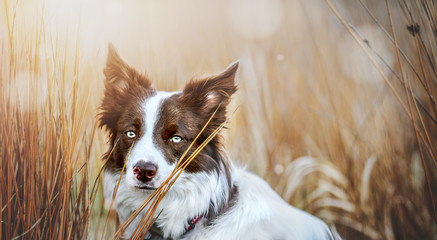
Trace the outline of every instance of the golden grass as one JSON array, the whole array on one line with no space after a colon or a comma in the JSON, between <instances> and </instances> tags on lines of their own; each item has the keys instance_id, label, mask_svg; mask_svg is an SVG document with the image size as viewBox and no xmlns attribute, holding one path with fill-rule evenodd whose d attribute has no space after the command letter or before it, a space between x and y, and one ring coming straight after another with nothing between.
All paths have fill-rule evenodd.
<instances>
[{"instance_id":1,"label":"golden grass","mask_svg":"<svg viewBox=\"0 0 437 240\"><path fill-rule=\"evenodd\" d=\"M73 57L74 61L67 61L67 52L52 52L56 64L52 65L48 62L41 62L41 51L51 51L40 47L45 42L43 25L26 36L33 40L22 42L15 27L16 11L11 11L6 1L5 10L8 28L6 41L9 45L2 45L1 66L1 101L0 110L1 114L0 135L1 143L0 152L2 180L0 184L1 222L0 235L2 239L45 239L72 238L79 239L87 236L88 203L87 199L88 167L93 142L95 130L93 122L85 118L84 108L87 104L88 91L82 92L79 100L78 91L78 69L69 69L68 64L78 64L77 54Z\"/></svg>"},{"instance_id":2,"label":"golden grass","mask_svg":"<svg viewBox=\"0 0 437 240\"><path fill-rule=\"evenodd\" d=\"M137 69L145 69L157 88L178 91L194 73L217 73L235 59L241 59L238 80L239 90L229 109L242 104L225 131L227 148L234 162L243 164L267 180L288 202L317 216L334 226L345 239L437 239L435 200L437 192L437 159L436 155L437 111L435 100L437 81L437 15L434 2L425 0L409 1L289 1L175 2L160 1L120 3L116 1L54 1L28 2L5 0L0 7L0 172L2 176L0 183L0 238L5 239L57 239L110 238L119 236L115 218L104 205L99 172L105 161L100 158L106 148L103 132L95 128L95 118L103 90L103 73L107 43L114 42L122 56ZM146 229L154 219L143 220Z\"/></svg>"}]
</instances>

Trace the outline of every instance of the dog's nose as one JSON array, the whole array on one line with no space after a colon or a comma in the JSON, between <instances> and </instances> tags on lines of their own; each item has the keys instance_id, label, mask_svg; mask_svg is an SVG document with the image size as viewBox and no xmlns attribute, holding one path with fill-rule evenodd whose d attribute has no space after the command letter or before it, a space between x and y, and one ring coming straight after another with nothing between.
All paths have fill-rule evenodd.
<instances>
[{"instance_id":1,"label":"dog's nose","mask_svg":"<svg viewBox=\"0 0 437 240\"><path fill-rule=\"evenodd\" d=\"M157 170L157 166L153 163L149 162L140 161L134 165L133 170L134 174L139 181L144 182L148 182L152 180L156 175Z\"/></svg>"}]
</instances>

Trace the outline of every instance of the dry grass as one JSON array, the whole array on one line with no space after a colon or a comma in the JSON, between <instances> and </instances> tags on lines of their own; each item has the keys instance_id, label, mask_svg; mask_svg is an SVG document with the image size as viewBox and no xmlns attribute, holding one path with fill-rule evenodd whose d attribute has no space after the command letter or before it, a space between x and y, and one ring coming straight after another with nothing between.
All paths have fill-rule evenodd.
<instances>
[{"instance_id":1,"label":"dry grass","mask_svg":"<svg viewBox=\"0 0 437 240\"><path fill-rule=\"evenodd\" d=\"M0 235L2 239L80 239L87 236L88 200L88 167L94 136L93 120L87 119L83 110L88 103L88 91L79 92L78 82L80 77L77 67L79 59L73 52L72 60L67 60L69 52L57 48L58 42L53 43L53 49L44 48L41 44L47 44L44 25L35 24L35 30L24 34L25 40L16 25L18 16L12 6L5 2L4 11L7 29L1 33L8 37L2 38L1 65L0 146L1 173L0 190L1 222ZM49 54L54 58L42 62L42 54ZM78 51L74 41L65 47Z\"/></svg>"},{"instance_id":2,"label":"dry grass","mask_svg":"<svg viewBox=\"0 0 437 240\"><path fill-rule=\"evenodd\" d=\"M176 1L132 1L122 4L117 1L48 1L37 3L5 0L0 7L0 172L2 176L0 183L0 235L2 239L22 238L29 239L102 238L111 238L116 232L114 214L110 216L108 226L104 227L108 212L103 202L101 180L93 187L103 162L99 158L106 149L102 130L95 129L95 118L103 90L103 70L108 42L114 42L122 56L137 69L145 70L157 87L168 91L180 89L193 74L219 72L234 60L241 59L238 81L240 89L233 101L231 109L242 104L226 129L228 150L234 161L243 164L267 180L286 200L334 225L345 239L437 239L436 217L437 175L436 141L437 133L435 96L437 84L437 14L434 2L425 0L409 1L343 1L217 1L205 3L201 1L180 2Z\"/></svg>"}]
</instances>

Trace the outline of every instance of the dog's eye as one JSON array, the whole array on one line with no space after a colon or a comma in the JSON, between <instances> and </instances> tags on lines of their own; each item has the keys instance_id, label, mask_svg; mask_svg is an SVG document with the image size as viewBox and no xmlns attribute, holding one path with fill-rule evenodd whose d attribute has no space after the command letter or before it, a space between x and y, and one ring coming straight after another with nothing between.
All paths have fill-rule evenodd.
<instances>
[{"instance_id":1,"label":"dog's eye","mask_svg":"<svg viewBox=\"0 0 437 240\"><path fill-rule=\"evenodd\" d=\"M135 132L133 131L126 131L125 134L128 138L135 138L136 136Z\"/></svg>"},{"instance_id":2,"label":"dog's eye","mask_svg":"<svg viewBox=\"0 0 437 240\"><path fill-rule=\"evenodd\" d=\"M176 143L180 143L183 139L181 136L175 135L170 139L171 142Z\"/></svg>"}]
</instances>

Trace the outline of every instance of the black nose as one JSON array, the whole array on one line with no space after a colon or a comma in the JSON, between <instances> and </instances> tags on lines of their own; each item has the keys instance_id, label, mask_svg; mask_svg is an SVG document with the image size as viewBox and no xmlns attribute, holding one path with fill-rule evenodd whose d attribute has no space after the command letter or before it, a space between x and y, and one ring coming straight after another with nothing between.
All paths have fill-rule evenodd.
<instances>
[{"instance_id":1,"label":"black nose","mask_svg":"<svg viewBox=\"0 0 437 240\"><path fill-rule=\"evenodd\" d=\"M139 162L134 165L133 170L134 174L139 181L144 182L148 182L152 180L156 175L157 170L157 166L154 164L150 162L139 161Z\"/></svg>"}]
</instances>

